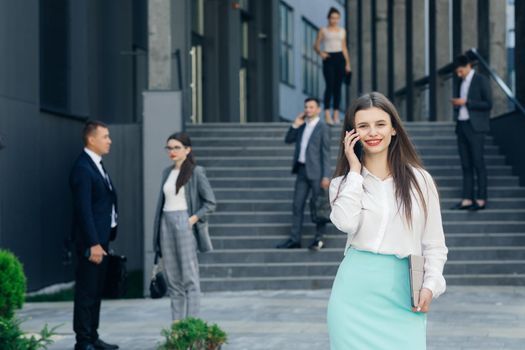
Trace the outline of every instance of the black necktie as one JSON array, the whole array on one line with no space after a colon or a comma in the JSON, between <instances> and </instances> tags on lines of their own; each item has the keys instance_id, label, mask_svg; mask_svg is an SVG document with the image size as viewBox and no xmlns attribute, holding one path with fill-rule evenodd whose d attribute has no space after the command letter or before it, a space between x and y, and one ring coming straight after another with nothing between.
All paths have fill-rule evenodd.
<instances>
[{"instance_id":1,"label":"black necktie","mask_svg":"<svg viewBox=\"0 0 525 350\"><path fill-rule=\"evenodd\" d=\"M104 173L104 177L110 189L111 191L112 189L111 183L109 177L109 176L103 164L102 160L101 159L100 164Z\"/></svg>"}]
</instances>

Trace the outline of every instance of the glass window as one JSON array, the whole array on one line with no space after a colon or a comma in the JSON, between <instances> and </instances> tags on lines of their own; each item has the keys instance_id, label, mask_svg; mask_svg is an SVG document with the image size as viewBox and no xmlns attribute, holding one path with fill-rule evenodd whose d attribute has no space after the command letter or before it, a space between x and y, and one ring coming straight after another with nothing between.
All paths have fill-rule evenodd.
<instances>
[{"instance_id":1,"label":"glass window","mask_svg":"<svg viewBox=\"0 0 525 350\"><path fill-rule=\"evenodd\" d=\"M308 21L303 18L303 24L304 42L302 55L303 67L303 92L307 95L318 98L320 98L320 78L322 67L321 58L314 52L313 47L318 32L318 28Z\"/></svg>"},{"instance_id":2,"label":"glass window","mask_svg":"<svg viewBox=\"0 0 525 350\"><path fill-rule=\"evenodd\" d=\"M281 60L280 65L280 78L282 82L293 85L294 74L293 67L293 10L289 6L282 2L280 4L280 35L281 43L280 56Z\"/></svg>"}]
</instances>

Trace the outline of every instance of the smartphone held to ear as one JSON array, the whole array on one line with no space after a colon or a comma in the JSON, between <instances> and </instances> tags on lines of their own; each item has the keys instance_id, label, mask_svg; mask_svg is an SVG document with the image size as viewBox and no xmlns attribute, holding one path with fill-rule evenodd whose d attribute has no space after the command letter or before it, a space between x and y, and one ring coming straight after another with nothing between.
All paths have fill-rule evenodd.
<instances>
[{"instance_id":1,"label":"smartphone held to ear","mask_svg":"<svg viewBox=\"0 0 525 350\"><path fill-rule=\"evenodd\" d=\"M361 143L361 141L357 141L355 145L354 146L354 151L358 159L360 160L362 159L363 147Z\"/></svg>"},{"instance_id":2,"label":"smartphone held to ear","mask_svg":"<svg viewBox=\"0 0 525 350\"><path fill-rule=\"evenodd\" d=\"M360 140L359 140L355 143L354 148L354 152L359 160L362 160L363 148L362 144ZM351 130L347 130L345 131L350 132L354 129L349 129Z\"/></svg>"}]
</instances>

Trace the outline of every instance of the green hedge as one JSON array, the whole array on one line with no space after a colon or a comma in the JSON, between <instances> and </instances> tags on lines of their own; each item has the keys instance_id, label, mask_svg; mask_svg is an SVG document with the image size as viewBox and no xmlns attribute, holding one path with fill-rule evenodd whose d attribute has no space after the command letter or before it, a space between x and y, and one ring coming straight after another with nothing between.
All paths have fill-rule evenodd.
<instances>
[{"instance_id":1,"label":"green hedge","mask_svg":"<svg viewBox=\"0 0 525 350\"><path fill-rule=\"evenodd\" d=\"M24 274L22 265L15 255L5 250L0 250L0 317L7 319L9 319L13 317L15 309L21 308L23 305L26 288L26 278Z\"/></svg>"}]
</instances>

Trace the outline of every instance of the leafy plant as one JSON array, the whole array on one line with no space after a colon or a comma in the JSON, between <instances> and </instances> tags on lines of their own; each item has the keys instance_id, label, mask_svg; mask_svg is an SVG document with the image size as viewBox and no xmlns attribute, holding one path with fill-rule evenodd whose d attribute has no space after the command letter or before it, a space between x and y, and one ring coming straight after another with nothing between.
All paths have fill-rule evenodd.
<instances>
[{"instance_id":1,"label":"leafy plant","mask_svg":"<svg viewBox=\"0 0 525 350\"><path fill-rule=\"evenodd\" d=\"M194 318L188 318L186 319L175 323L168 329L163 329L161 333L165 338L165 343L160 346L158 350L215 350L220 349L220 346L226 342L227 338L226 333L219 328L216 324L209 326L207 323L200 319Z\"/></svg>"},{"instance_id":2,"label":"leafy plant","mask_svg":"<svg viewBox=\"0 0 525 350\"><path fill-rule=\"evenodd\" d=\"M5 350L30 350L47 349L47 347L53 343L52 336L56 335L55 331L59 326L49 329L47 323L36 338L34 335L29 337L23 333L20 327L21 321L15 318L6 319L4 318L0 318L0 349Z\"/></svg>"},{"instance_id":3,"label":"leafy plant","mask_svg":"<svg viewBox=\"0 0 525 350\"><path fill-rule=\"evenodd\" d=\"M0 250L0 317L8 319L12 318L14 314L14 310L22 307L26 288L26 278L24 274L22 265L16 256L5 250Z\"/></svg>"},{"instance_id":4,"label":"leafy plant","mask_svg":"<svg viewBox=\"0 0 525 350\"><path fill-rule=\"evenodd\" d=\"M207 350L212 350L219 349L222 344L226 343L227 339L226 333L216 324L211 325L208 330L207 346Z\"/></svg>"}]
</instances>

